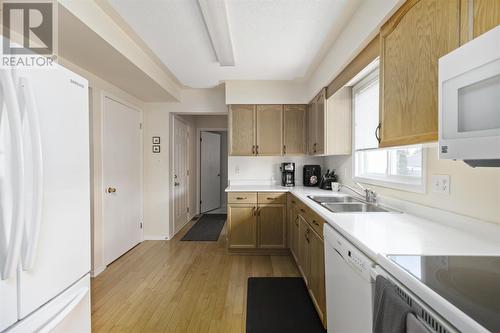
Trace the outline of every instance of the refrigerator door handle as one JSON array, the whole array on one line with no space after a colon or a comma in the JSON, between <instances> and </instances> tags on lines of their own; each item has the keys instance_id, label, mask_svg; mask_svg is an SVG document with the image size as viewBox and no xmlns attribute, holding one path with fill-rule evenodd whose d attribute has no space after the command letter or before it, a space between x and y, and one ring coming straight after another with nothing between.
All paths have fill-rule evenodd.
<instances>
[{"instance_id":1,"label":"refrigerator door handle","mask_svg":"<svg viewBox=\"0 0 500 333\"><path fill-rule=\"evenodd\" d=\"M69 301L65 307L61 309L58 313L47 322L40 327L36 332L43 333L48 333L50 332L70 314L89 292L89 287L85 286Z\"/></svg>"},{"instance_id":2,"label":"refrigerator door handle","mask_svg":"<svg viewBox=\"0 0 500 333\"><path fill-rule=\"evenodd\" d=\"M25 113L25 120L27 121L31 140L32 154L32 164L31 168L33 183L32 211L26 217L25 239L22 264L24 270L29 270L33 268L35 260L35 254L38 246L39 234L42 217L43 183L43 160L42 145L40 125L38 112L34 94L29 81L26 77L21 77L19 81L21 90L26 108Z\"/></svg>"},{"instance_id":3,"label":"refrigerator door handle","mask_svg":"<svg viewBox=\"0 0 500 333\"><path fill-rule=\"evenodd\" d=\"M11 72L7 69L0 69L0 80L11 134L10 138L13 154L11 163L12 173L12 191L13 205L12 224L7 251L2 269L2 280L12 278L16 270L21 250L24 227L24 167L23 152L22 129L21 116L15 88Z\"/></svg>"}]
</instances>

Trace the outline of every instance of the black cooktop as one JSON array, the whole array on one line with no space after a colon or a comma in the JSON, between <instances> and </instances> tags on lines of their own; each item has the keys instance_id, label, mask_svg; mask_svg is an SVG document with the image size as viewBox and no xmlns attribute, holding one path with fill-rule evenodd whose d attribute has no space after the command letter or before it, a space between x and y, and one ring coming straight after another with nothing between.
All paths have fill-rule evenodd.
<instances>
[{"instance_id":1,"label":"black cooktop","mask_svg":"<svg viewBox=\"0 0 500 333\"><path fill-rule=\"evenodd\" d=\"M391 260L430 288L476 321L491 332L500 332L500 257L470 256L387 256Z\"/></svg>"}]
</instances>

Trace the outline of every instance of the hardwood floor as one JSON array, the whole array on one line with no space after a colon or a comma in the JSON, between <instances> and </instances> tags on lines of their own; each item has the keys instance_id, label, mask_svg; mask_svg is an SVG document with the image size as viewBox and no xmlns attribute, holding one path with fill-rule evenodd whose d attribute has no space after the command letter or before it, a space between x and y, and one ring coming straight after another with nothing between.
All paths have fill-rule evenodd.
<instances>
[{"instance_id":1,"label":"hardwood floor","mask_svg":"<svg viewBox=\"0 0 500 333\"><path fill-rule=\"evenodd\" d=\"M145 241L114 262L102 273L92 281L92 332L245 332L247 277L290 276L301 276L291 256L248 256L226 255L225 226L218 242L181 242L180 240L194 222L190 222L172 241Z\"/></svg>"}]
</instances>

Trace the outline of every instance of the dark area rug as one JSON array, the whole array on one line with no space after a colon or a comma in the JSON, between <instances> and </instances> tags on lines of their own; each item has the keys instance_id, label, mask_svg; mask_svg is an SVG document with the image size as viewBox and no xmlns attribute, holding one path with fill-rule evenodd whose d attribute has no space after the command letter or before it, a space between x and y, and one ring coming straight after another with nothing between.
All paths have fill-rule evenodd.
<instances>
[{"instance_id":1,"label":"dark area rug","mask_svg":"<svg viewBox=\"0 0 500 333\"><path fill-rule=\"evenodd\" d=\"M227 218L227 214L205 214L198 220L184 236L180 241L217 241L219 237L221 231L225 223Z\"/></svg>"},{"instance_id":2,"label":"dark area rug","mask_svg":"<svg viewBox=\"0 0 500 333\"><path fill-rule=\"evenodd\" d=\"M306 286L302 278L248 278L246 333L277 333L281 332L294 333L326 333L310 297Z\"/></svg>"}]
</instances>

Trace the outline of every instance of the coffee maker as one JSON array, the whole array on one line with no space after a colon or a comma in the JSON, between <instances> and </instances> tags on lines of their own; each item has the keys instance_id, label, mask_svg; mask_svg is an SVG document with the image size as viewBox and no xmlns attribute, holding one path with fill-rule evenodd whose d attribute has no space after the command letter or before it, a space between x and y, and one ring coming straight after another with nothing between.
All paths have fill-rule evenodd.
<instances>
[{"instance_id":1,"label":"coffee maker","mask_svg":"<svg viewBox=\"0 0 500 333\"><path fill-rule=\"evenodd\" d=\"M281 183L282 186L291 187L295 186L295 163L292 163L288 162L286 163L281 163L280 169L282 174L282 178Z\"/></svg>"}]
</instances>

